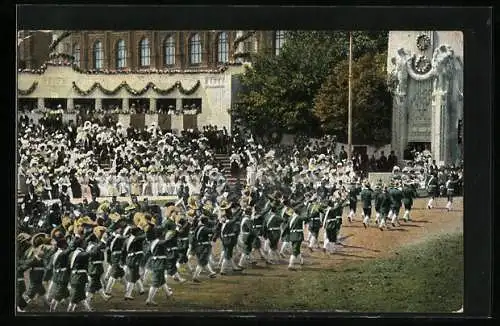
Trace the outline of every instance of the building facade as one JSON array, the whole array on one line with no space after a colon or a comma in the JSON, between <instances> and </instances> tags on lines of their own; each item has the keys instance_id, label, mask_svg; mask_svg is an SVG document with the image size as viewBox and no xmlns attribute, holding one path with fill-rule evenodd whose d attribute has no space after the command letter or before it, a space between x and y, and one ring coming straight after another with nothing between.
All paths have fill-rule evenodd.
<instances>
[{"instance_id":1,"label":"building facade","mask_svg":"<svg viewBox=\"0 0 500 326\"><path fill-rule=\"evenodd\" d=\"M387 64L390 82L393 92L392 148L399 157L403 157L406 150L410 147L430 150L437 163L455 163L463 158L462 136L463 116L463 33L453 31L391 31L389 35Z\"/></svg>"},{"instance_id":2,"label":"building facade","mask_svg":"<svg viewBox=\"0 0 500 326\"><path fill-rule=\"evenodd\" d=\"M49 45L52 39L51 33L44 31L19 31L18 34L17 61L18 69L35 69L39 67L49 59Z\"/></svg>"},{"instance_id":3,"label":"building facade","mask_svg":"<svg viewBox=\"0 0 500 326\"><path fill-rule=\"evenodd\" d=\"M43 67L20 70L18 74L18 106L38 109L59 107L70 112L77 106L89 106L98 111L111 107L118 107L121 112L129 112L153 114L175 112L167 117L156 117L168 121L164 126L169 129L177 130L197 128L210 124L231 129L230 110L237 96L239 85L237 76L243 72L243 65L250 62L252 52L278 53L284 41L284 33L280 31L86 31L68 33L54 30L52 42L56 45L49 61Z\"/></svg>"},{"instance_id":4,"label":"building facade","mask_svg":"<svg viewBox=\"0 0 500 326\"><path fill-rule=\"evenodd\" d=\"M59 43L57 52L70 54L75 57L75 64L80 68L86 70L115 70L128 69L132 70L149 69L208 69L215 68L221 65L234 62L236 58L244 58L246 54L259 51L270 53L278 52L284 38L283 31L225 31L221 30L203 31L157 31L146 30L142 31L88 31L74 32Z\"/></svg>"}]
</instances>

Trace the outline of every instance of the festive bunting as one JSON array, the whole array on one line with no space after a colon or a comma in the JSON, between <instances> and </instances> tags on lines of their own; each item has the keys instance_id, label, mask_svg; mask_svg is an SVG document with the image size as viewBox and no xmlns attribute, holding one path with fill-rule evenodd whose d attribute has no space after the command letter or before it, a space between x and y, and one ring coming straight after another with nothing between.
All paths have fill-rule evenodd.
<instances>
[{"instance_id":1,"label":"festive bunting","mask_svg":"<svg viewBox=\"0 0 500 326\"><path fill-rule=\"evenodd\" d=\"M157 94L162 95L166 95L172 92L177 88L181 94L186 95L190 95L197 91L200 85L199 79L194 86L189 89L185 89L179 81L175 82L172 86L166 89L162 89L156 86L154 83L150 82L143 88L139 90L136 90L129 86L125 80L119 85L115 88L111 90L106 89L99 83L95 83L87 90L83 90L76 85L76 82L72 82L73 87L80 96L86 96L92 93L98 88L103 94L108 95L115 95L123 88L130 94L136 96L141 96L146 93L149 89L153 89Z\"/></svg>"},{"instance_id":2,"label":"festive bunting","mask_svg":"<svg viewBox=\"0 0 500 326\"><path fill-rule=\"evenodd\" d=\"M18 89L18 95L25 96L29 95L35 91L38 85L38 82L36 81L34 81L32 85L26 90L24 90Z\"/></svg>"},{"instance_id":3,"label":"festive bunting","mask_svg":"<svg viewBox=\"0 0 500 326\"><path fill-rule=\"evenodd\" d=\"M241 63L233 61L224 64L215 69L142 69L138 70L122 69L117 70L109 69L97 70L93 69L85 70L72 63L71 56L66 57L62 56L58 56L47 62L37 69L19 69L18 73L43 74L46 70L48 66L71 66L74 71L84 74L95 74L104 75L121 74L125 75L132 74L198 74L202 73L211 74L223 73L227 70L229 66L240 66Z\"/></svg>"}]
</instances>

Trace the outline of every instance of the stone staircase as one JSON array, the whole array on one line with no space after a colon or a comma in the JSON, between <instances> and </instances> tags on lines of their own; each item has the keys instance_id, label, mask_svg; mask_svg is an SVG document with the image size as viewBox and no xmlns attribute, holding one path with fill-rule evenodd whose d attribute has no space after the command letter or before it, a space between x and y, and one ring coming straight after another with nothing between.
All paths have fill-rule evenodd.
<instances>
[{"instance_id":1,"label":"stone staircase","mask_svg":"<svg viewBox=\"0 0 500 326\"><path fill-rule=\"evenodd\" d=\"M238 183L236 177L231 176L230 169L230 162L229 155L225 154L215 154L215 157L218 163L221 163L224 168L224 175L228 183L231 187L236 187L236 192L241 192L242 189L245 182L246 175L245 171L242 171L240 178L240 182Z\"/></svg>"}]
</instances>

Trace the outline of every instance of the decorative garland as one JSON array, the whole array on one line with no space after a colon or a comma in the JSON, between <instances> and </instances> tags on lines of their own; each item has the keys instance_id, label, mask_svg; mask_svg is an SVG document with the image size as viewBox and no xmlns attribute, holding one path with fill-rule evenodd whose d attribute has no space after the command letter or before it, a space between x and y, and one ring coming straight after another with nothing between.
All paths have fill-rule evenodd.
<instances>
[{"instance_id":1,"label":"decorative garland","mask_svg":"<svg viewBox=\"0 0 500 326\"><path fill-rule=\"evenodd\" d=\"M124 81L122 83L112 90L105 89L100 83L95 83L87 90L83 90L77 86L75 81L72 82L72 86L78 94L82 96L86 96L92 93L97 89L106 95L116 95L123 87L130 94L136 96L141 96L146 93L149 89L153 89L157 94L162 95L167 95L176 89L178 89L181 94L186 95L190 95L197 91L202 82L198 80L194 86L189 89L185 89L179 81L175 82L172 86L166 89L161 89L154 84L155 83L150 82L143 88L139 90L134 89Z\"/></svg>"},{"instance_id":2,"label":"decorative garland","mask_svg":"<svg viewBox=\"0 0 500 326\"><path fill-rule=\"evenodd\" d=\"M29 95L35 91L38 85L38 82L36 81L34 81L32 85L26 90L24 90L18 89L18 95L25 96Z\"/></svg>"},{"instance_id":3,"label":"decorative garland","mask_svg":"<svg viewBox=\"0 0 500 326\"><path fill-rule=\"evenodd\" d=\"M56 59L60 59L60 60L73 62L75 58L74 57L74 56L64 53L51 53L49 56L49 61L55 61Z\"/></svg>"},{"instance_id":4,"label":"decorative garland","mask_svg":"<svg viewBox=\"0 0 500 326\"><path fill-rule=\"evenodd\" d=\"M426 34L422 34L418 36L416 40L417 47L420 51L424 51L428 49L430 45L431 41L429 37L430 36L424 35Z\"/></svg>"},{"instance_id":5,"label":"decorative garland","mask_svg":"<svg viewBox=\"0 0 500 326\"><path fill-rule=\"evenodd\" d=\"M414 71L420 74L425 74L430 71L432 67L431 62L426 56L422 55L421 55L417 57L414 55L411 60Z\"/></svg>"},{"instance_id":6,"label":"decorative garland","mask_svg":"<svg viewBox=\"0 0 500 326\"><path fill-rule=\"evenodd\" d=\"M232 62L226 63L215 69L148 69L132 70L128 69L114 70L110 70L106 69L102 70L85 70L70 62L65 60L63 61L49 61L44 64L38 69L19 69L18 72L23 73L36 74L40 75L44 73L48 66L71 66L73 70L79 73L88 74L110 75L117 74L126 74L124 75L133 74L200 74L198 73L216 74L225 72L229 66L239 66L242 64L238 62Z\"/></svg>"}]
</instances>

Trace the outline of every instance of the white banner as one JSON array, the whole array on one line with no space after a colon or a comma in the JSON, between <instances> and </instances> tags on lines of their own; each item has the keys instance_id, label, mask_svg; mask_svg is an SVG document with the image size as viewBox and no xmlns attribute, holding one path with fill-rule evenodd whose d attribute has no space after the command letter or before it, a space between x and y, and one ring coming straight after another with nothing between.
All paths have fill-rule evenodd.
<instances>
[{"instance_id":1,"label":"white banner","mask_svg":"<svg viewBox=\"0 0 500 326\"><path fill-rule=\"evenodd\" d=\"M130 115L128 114L119 114L118 117L118 122L122 124L123 128L127 129L130 125Z\"/></svg>"},{"instance_id":2,"label":"white banner","mask_svg":"<svg viewBox=\"0 0 500 326\"><path fill-rule=\"evenodd\" d=\"M158 114L146 114L145 117L145 128L147 128L154 124L157 126L158 126Z\"/></svg>"},{"instance_id":3,"label":"white banner","mask_svg":"<svg viewBox=\"0 0 500 326\"><path fill-rule=\"evenodd\" d=\"M368 179L371 185L375 185L378 181L378 180L382 180L383 185L384 184L388 184L391 181L392 177L392 173L369 173L368 175Z\"/></svg>"}]
</instances>

